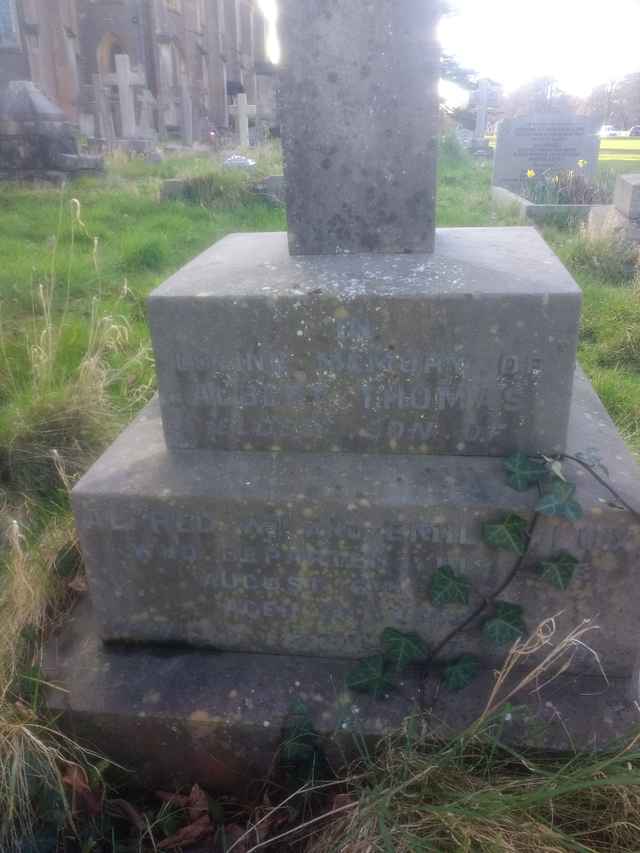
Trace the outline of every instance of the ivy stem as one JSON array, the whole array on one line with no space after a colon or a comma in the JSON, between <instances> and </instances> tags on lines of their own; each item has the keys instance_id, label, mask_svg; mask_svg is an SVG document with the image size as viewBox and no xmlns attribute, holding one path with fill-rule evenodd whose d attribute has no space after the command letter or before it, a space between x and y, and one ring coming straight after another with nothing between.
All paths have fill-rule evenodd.
<instances>
[{"instance_id":1,"label":"ivy stem","mask_svg":"<svg viewBox=\"0 0 640 853\"><path fill-rule=\"evenodd\" d=\"M481 602L471 614L461 623L453 629L436 645L422 665L423 676L421 692L421 704L424 709L424 686L429 667L442 651L449 643L476 621L507 589L515 579L524 565L529 553L532 541L541 517L536 511L530 524L527 536L527 545L525 551L521 554L511 570L497 589Z\"/></svg>"},{"instance_id":2,"label":"ivy stem","mask_svg":"<svg viewBox=\"0 0 640 853\"><path fill-rule=\"evenodd\" d=\"M583 460L578 457L563 453L561 458L575 463L579 465L584 469L601 485L608 490L619 503L638 521L640 521L640 512L630 505L613 487L607 480L599 475L593 467Z\"/></svg>"},{"instance_id":3,"label":"ivy stem","mask_svg":"<svg viewBox=\"0 0 640 853\"><path fill-rule=\"evenodd\" d=\"M526 548L524 552L518 559L512 569L500 585L491 595L484 599L466 619L447 634L435 647L421 664L422 681L420 691L420 703L423 710L425 705L425 690L426 680L430 667L447 645L479 619L485 611L490 608L513 582L523 567L529 554L533 538L541 518L541 513L535 512L528 531ZM640 521L640 512L628 503L605 478L601 477L591 465L578 457L563 453L558 458L570 461L580 466L585 470L602 486L633 516L636 521Z\"/></svg>"}]
</instances>

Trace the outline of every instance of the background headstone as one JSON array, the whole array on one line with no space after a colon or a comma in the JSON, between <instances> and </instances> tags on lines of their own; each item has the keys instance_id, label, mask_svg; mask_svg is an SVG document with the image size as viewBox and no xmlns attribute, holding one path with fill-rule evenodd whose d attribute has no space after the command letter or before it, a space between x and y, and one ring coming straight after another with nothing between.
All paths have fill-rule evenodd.
<instances>
[{"instance_id":1,"label":"background headstone","mask_svg":"<svg viewBox=\"0 0 640 853\"><path fill-rule=\"evenodd\" d=\"M564 170L580 170L587 177L594 177L598 167L600 140L595 131L592 118L558 113L549 113L502 120L498 126L493 181L494 185L518 192L529 170L534 170L539 177L545 174L554 175Z\"/></svg>"},{"instance_id":2,"label":"background headstone","mask_svg":"<svg viewBox=\"0 0 640 853\"><path fill-rule=\"evenodd\" d=\"M614 205L620 213L632 220L640 220L640 173L622 175L617 178L614 197Z\"/></svg>"},{"instance_id":3,"label":"background headstone","mask_svg":"<svg viewBox=\"0 0 640 853\"><path fill-rule=\"evenodd\" d=\"M440 52L435 37L435 23L440 10L437 0L352 0L338 3L327 0L286 0L281 5L280 25L283 47L281 94L282 134L287 185L290 250L294 254L334 254L356 252L396 253L433 251L438 114L437 72Z\"/></svg>"},{"instance_id":4,"label":"background headstone","mask_svg":"<svg viewBox=\"0 0 640 853\"><path fill-rule=\"evenodd\" d=\"M621 243L634 244L640 245L640 173L619 175L616 181L613 205L607 205L595 206L591 209L588 222L588 233L590 237L597 239L613 239Z\"/></svg>"}]
</instances>

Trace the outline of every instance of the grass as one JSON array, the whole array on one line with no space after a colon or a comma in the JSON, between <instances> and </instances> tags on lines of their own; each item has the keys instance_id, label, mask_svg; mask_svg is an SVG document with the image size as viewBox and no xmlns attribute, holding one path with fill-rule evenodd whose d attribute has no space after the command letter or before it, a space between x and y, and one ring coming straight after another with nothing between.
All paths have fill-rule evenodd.
<instances>
[{"instance_id":1,"label":"grass","mask_svg":"<svg viewBox=\"0 0 640 853\"><path fill-rule=\"evenodd\" d=\"M336 810L343 809L307 848L307 853L341 853L345 851L383 851L387 853L453 853L482 851L488 853L604 853L636 853L640 828L640 790L636 768L640 753L636 743L612 756L580 756L564 759L526 756L504 746L499 737L499 723L436 744L427 737L420 720L407 720L403 732L386 742L364 767L354 767L344 793L337 800Z\"/></svg>"},{"instance_id":2,"label":"grass","mask_svg":"<svg viewBox=\"0 0 640 853\"><path fill-rule=\"evenodd\" d=\"M583 232L548 227L543 230L546 239L575 277L583 291L583 305L579 352L579 359L612 417L635 452L640 452L640 274L634 266L638 258L636 249L605 240L590 241Z\"/></svg>"},{"instance_id":3,"label":"grass","mask_svg":"<svg viewBox=\"0 0 640 853\"><path fill-rule=\"evenodd\" d=\"M64 189L0 186L0 625L0 849L10 851L48 807L61 812L69 808L69 785L63 779L80 763L97 773L101 763L93 756L86 757L39 718L41 640L52 620L60 619L83 583L68 499L68 487L153 393L155 380L145 309L147 293L189 259L229 232L285 229L285 214L251 195L245 176L223 172L219 157L172 157L159 164L114 157L104 179L80 181ZM353 810L328 833L327 844L337 842L331 831L353 840L353 850L377 850L636 850L612 844L637 826L636 773L624 776L625 761L638 762L636 752L604 767L594 760L539 766L500 750L485 730L469 738L429 747L416 736L409 749L395 742L384 747L366 772L366 781L349 788ZM640 451L640 292L632 254L609 242L589 242L580 231L548 227L544 236L583 286L585 302L579 356L615 420L636 449ZM495 214L490 201L490 167L472 161L450 141L443 144L439 166L438 225L477 226L518 224L507 214ZM161 181L173 177L190 177L194 190L187 201L158 202ZM566 846L576 799L580 799L583 846ZM279 151L271 146L258 156L258 174L278 172ZM570 778L581 783L565 804L552 801L550 792ZM398 827L415 823L416 841L397 839ZM526 837L546 840L547 847L526 847ZM602 838L589 837L597 815ZM612 168L628 171L629 162L617 161ZM551 802L560 823L551 828ZM54 803L42 806L43 791Z\"/></svg>"},{"instance_id":4,"label":"grass","mask_svg":"<svg viewBox=\"0 0 640 853\"><path fill-rule=\"evenodd\" d=\"M81 754L70 741L59 739L38 719L39 661L43 632L73 598L79 563L67 489L153 392L155 380L144 303L149 291L196 254L231 231L282 230L284 214L248 193L244 176L229 177L216 162L192 157L149 166L138 162L113 161L105 180L84 180L62 190L45 187L0 186L0 625L0 850L16 850L41 805L33 790L49 791L60 813L68 806L62 778L66 768L81 761ZM235 192L209 197L206 204L157 201L162 175L203 176Z\"/></svg>"}]
</instances>

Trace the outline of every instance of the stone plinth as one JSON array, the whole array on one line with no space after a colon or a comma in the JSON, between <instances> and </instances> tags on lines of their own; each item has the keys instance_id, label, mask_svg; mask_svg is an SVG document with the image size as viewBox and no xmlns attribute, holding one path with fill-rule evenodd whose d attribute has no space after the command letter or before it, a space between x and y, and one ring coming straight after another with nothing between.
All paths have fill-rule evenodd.
<instances>
[{"instance_id":1,"label":"stone plinth","mask_svg":"<svg viewBox=\"0 0 640 853\"><path fill-rule=\"evenodd\" d=\"M280 5L279 29L283 47L281 85L282 134L287 190L290 247L293 254L334 254L356 252L431 252L434 246L435 186L438 122L439 47L434 33L441 5L435 0L353 0L338 3L331 0L288 0Z\"/></svg>"},{"instance_id":2,"label":"stone plinth","mask_svg":"<svg viewBox=\"0 0 640 853\"><path fill-rule=\"evenodd\" d=\"M635 220L640 220L640 173L618 176L615 187L614 202L615 208L628 219Z\"/></svg>"},{"instance_id":3,"label":"stone plinth","mask_svg":"<svg viewBox=\"0 0 640 853\"><path fill-rule=\"evenodd\" d=\"M595 238L612 239L624 243L640 243L640 219L630 219L622 213L613 205L599 206L591 210L588 221L588 232L590 236Z\"/></svg>"},{"instance_id":4,"label":"stone plinth","mask_svg":"<svg viewBox=\"0 0 640 853\"><path fill-rule=\"evenodd\" d=\"M493 184L516 192L520 190L529 170L533 170L538 177L547 174L552 176L564 170L579 170L588 178L595 177L598 167L600 142L590 117L549 113L502 120L498 126L493 180Z\"/></svg>"},{"instance_id":5,"label":"stone plinth","mask_svg":"<svg viewBox=\"0 0 640 853\"><path fill-rule=\"evenodd\" d=\"M550 453L564 449L576 352L581 296L576 283L533 228L439 230L435 255L374 255L289 257L285 233L230 235L189 264L152 294L149 305L165 431L169 447L177 449L274 450L482 455L507 455L515 451Z\"/></svg>"},{"instance_id":6,"label":"stone plinth","mask_svg":"<svg viewBox=\"0 0 640 853\"><path fill-rule=\"evenodd\" d=\"M217 654L197 651L107 647L100 642L88 601L69 618L62 634L51 639L43 670L43 680L62 689L48 690L48 706L66 732L133 772L136 783L151 789L161 787L171 790L197 782L213 792L245 794L251 784L273 776L282 742L282 730L294 703L304 702L333 767L343 767L350 757L361 757L363 739L372 747L381 737L397 733L407 717L417 713L421 682L413 673L402 677L402 690L383 701L350 692L345 686L350 661L262 655ZM576 749L604 750L637 733L637 679L629 677L604 679L594 665L585 675L566 675L514 697L508 714L498 722L500 740L539 749L569 751ZM494 672L484 671L469 690L450 694L435 677L427 680L424 695L426 713L416 726L430 739L464 730L479 717L494 683ZM572 627L565 617L558 622L560 631ZM597 631L588 638L598 650Z\"/></svg>"},{"instance_id":7,"label":"stone plinth","mask_svg":"<svg viewBox=\"0 0 640 853\"><path fill-rule=\"evenodd\" d=\"M513 565L513 555L488 549L481 541L481 526L513 511L529 518L537 497L535 490L522 495L507 487L500 459L361 454L316 454L166 451L157 404L150 406L73 490L73 503L101 634L105 639L209 646L224 650L356 658L375 651L382 626L417 631L433 644L459 623L466 609L431 607L428 592L434 570L447 564L473 581L473 604L494 590ZM631 590L640 547L640 530L627 513L613 507L610 495L583 471L570 467L586 517L576 525L546 518L531 548L530 563L566 550L585 562L568 592L559 592L528 569L509 590L509 600L524 603L528 619L538 620L563 611L572 624L596 617L603 630L599 649L607 672L629 672L635 663L640 612ZM583 453L605 465L615 486L640 506L638 469L587 381L580 377L576 381L568 443L572 454ZM504 657L473 631L450 650L479 653L489 667Z\"/></svg>"}]
</instances>

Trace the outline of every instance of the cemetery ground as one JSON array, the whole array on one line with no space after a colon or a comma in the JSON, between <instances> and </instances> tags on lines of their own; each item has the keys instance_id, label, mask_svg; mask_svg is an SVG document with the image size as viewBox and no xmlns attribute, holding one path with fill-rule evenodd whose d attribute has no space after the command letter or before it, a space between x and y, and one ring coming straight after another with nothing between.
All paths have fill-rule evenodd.
<instances>
[{"instance_id":1,"label":"cemetery ground","mask_svg":"<svg viewBox=\"0 0 640 853\"><path fill-rule=\"evenodd\" d=\"M71 811L59 849L83 851L181 849L189 835L172 844L163 842L207 813L220 829L214 849L254 850L271 837L284 834L328 811L334 815L276 843L271 849L306 849L300 838L311 839L311 850L635 851L640 830L640 750L634 741L614 756L522 756L501 744L498 732L483 720L459 739L426 749L418 724L412 724L373 756L362 744L362 763L335 786L295 797L285 810L269 811L284 789L276 786L254 803L205 800L197 790L188 798L159 801L151 791L136 795L131 780L99 757L84 753L59 735L41 710L43 686L39 672L43 636L83 592L85 586L68 503L68 487L154 393L154 373L145 310L146 295L186 261L229 232L285 230L285 212L254 196L244 173L226 172L209 157L176 157L151 166L140 160L112 160L105 179L88 179L61 189L0 186L0 516L4 536L0 602L0 849L36 850L23 841L33 827L43 850L56 850L56 831ZM640 452L640 279L633 254L608 241L589 241L576 229L545 228L544 236L583 287L584 299L580 360L631 447ZM516 223L490 207L490 167L468 160L455 146L445 144L439 163L438 225L475 226ZM174 177L194 177L200 203L157 201L161 180ZM634 171L632 140L615 140L617 145L615 170ZM258 155L258 174L279 173L278 149L269 147ZM246 825L263 818L262 829L242 837Z\"/></svg>"}]
</instances>

